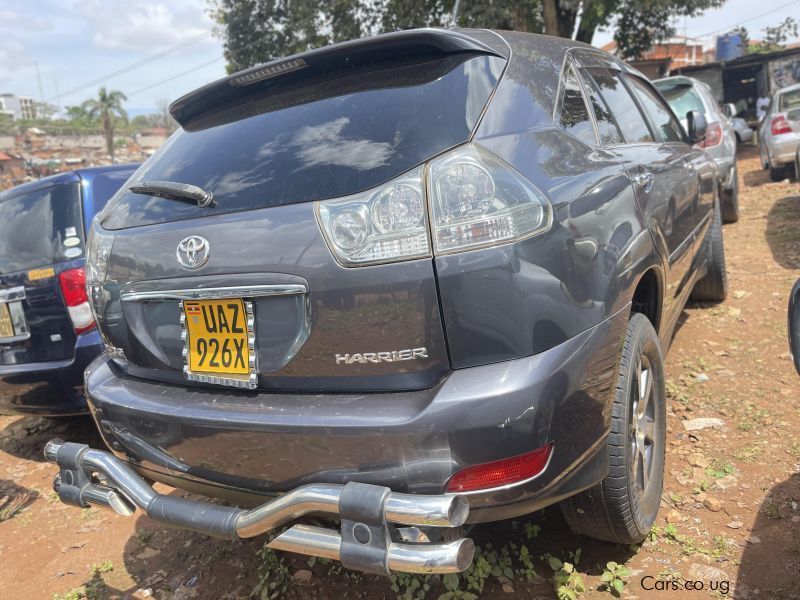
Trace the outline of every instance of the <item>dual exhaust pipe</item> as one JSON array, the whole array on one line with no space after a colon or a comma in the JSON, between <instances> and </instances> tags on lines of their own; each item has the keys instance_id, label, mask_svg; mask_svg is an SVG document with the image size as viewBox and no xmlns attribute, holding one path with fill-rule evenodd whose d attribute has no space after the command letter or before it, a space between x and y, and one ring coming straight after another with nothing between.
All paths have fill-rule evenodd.
<instances>
[{"instance_id":1,"label":"dual exhaust pipe","mask_svg":"<svg viewBox=\"0 0 800 600\"><path fill-rule=\"evenodd\" d=\"M387 575L393 572L424 573L453 573L467 570L474 556L474 545L471 539L463 538L444 543L404 542L397 526L453 528L462 526L469 515L469 505L463 497L452 495L420 495L396 493L385 487L358 483L304 485L252 509L247 510L159 494L124 461L108 452L92 449L85 445L52 440L44 447L45 458L59 465L60 471L54 482L54 488L63 502L80 507L95 505L109 508L121 515L130 516L139 508L156 521L220 538L239 539L257 537L311 513L340 516L341 531L302 524L292 525L268 544L269 548L341 561L346 568Z\"/></svg>"}]
</instances>

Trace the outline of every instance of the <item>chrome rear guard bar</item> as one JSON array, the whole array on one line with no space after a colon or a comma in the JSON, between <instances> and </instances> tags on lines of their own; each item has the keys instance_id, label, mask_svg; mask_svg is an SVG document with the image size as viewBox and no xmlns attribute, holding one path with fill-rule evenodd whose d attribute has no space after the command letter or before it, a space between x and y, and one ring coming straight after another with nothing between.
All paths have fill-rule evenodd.
<instances>
[{"instance_id":1,"label":"chrome rear guard bar","mask_svg":"<svg viewBox=\"0 0 800 600\"><path fill-rule=\"evenodd\" d=\"M96 505L110 508L122 515L132 515L137 507L156 521L220 538L238 539L258 536L311 513L339 514L342 532L319 527L295 524L268 543L270 548L341 561L346 568L387 575L393 571L416 573L448 573L464 571L473 561L474 545L471 539L463 538L447 543L405 543L400 541L396 524L424 527L459 527L465 522L470 508L463 497L451 495L417 495L396 493L385 487L351 482L345 485L329 484L305 485L250 510L223 506L159 494L126 463L108 452L95 450L81 444L52 440L44 448L46 460L57 463L61 470L54 480L54 489L64 503L81 507Z\"/></svg>"}]
</instances>

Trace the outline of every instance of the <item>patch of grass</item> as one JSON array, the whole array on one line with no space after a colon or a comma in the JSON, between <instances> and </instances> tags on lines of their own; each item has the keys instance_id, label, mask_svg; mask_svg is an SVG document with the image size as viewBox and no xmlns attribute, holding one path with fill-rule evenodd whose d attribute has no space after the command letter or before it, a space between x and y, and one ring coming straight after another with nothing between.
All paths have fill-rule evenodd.
<instances>
[{"instance_id":1,"label":"patch of grass","mask_svg":"<svg viewBox=\"0 0 800 600\"><path fill-rule=\"evenodd\" d=\"M735 472L734 466L728 462L722 462L715 459L705 470L706 475L715 479L719 479Z\"/></svg>"},{"instance_id":2,"label":"patch of grass","mask_svg":"<svg viewBox=\"0 0 800 600\"><path fill-rule=\"evenodd\" d=\"M263 600L272 600L284 596L287 590L290 582L289 568L284 564L283 559L274 551L267 547L266 542L257 553L259 559L258 574L258 581L250 596Z\"/></svg>"},{"instance_id":3,"label":"patch of grass","mask_svg":"<svg viewBox=\"0 0 800 600\"><path fill-rule=\"evenodd\" d=\"M113 571L114 567L112 561L108 560L103 561L103 562L93 565L90 570L90 575L96 575L105 574Z\"/></svg>"},{"instance_id":4,"label":"patch of grass","mask_svg":"<svg viewBox=\"0 0 800 600\"><path fill-rule=\"evenodd\" d=\"M619 597L622 593L626 584L625 578L630 576L630 570L623 565L612 561L607 563L605 568L601 576L602 583L600 587L608 591L613 595Z\"/></svg>"}]
</instances>

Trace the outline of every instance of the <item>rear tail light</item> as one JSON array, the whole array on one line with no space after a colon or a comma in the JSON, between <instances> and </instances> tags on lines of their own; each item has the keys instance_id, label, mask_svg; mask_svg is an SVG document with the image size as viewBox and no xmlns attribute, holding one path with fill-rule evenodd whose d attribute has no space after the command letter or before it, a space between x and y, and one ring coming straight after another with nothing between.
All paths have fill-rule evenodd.
<instances>
[{"instance_id":1,"label":"rear tail light","mask_svg":"<svg viewBox=\"0 0 800 600\"><path fill-rule=\"evenodd\" d=\"M788 121L785 116L781 115L777 115L772 119L770 129L772 135L778 135L782 134L791 133L792 129Z\"/></svg>"},{"instance_id":2,"label":"rear tail light","mask_svg":"<svg viewBox=\"0 0 800 600\"><path fill-rule=\"evenodd\" d=\"M707 148L715 146L721 143L723 132L720 122L713 122L708 124L705 138L698 144L702 148Z\"/></svg>"},{"instance_id":3,"label":"rear tail light","mask_svg":"<svg viewBox=\"0 0 800 600\"><path fill-rule=\"evenodd\" d=\"M84 268L75 268L60 273L59 282L63 297L75 332L79 334L89 330L95 326L95 322L89 302L86 290L86 280Z\"/></svg>"},{"instance_id":4,"label":"rear tail light","mask_svg":"<svg viewBox=\"0 0 800 600\"><path fill-rule=\"evenodd\" d=\"M511 167L489 152L473 144L458 147L424 167L420 167L376 189L342 199L317 202L316 210L325 239L338 261L345 266L357 266L391 262L431 256L431 236L434 253L445 254L517 241L547 230L551 222L551 206L545 196Z\"/></svg>"},{"instance_id":5,"label":"rear tail light","mask_svg":"<svg viewBox=\"0 0 800 600\"><path fill-rule=\"evenodd\" d=\"M317 214L327 241L338 261L345 266L356 266L431 256L427 229L427 218L422 181L423 171L421 167L376 189L340 199L316 203Z\"/></svg>"},{"instance_id":6,"label":"rear tail light","mask_svg":"<svg viewBox=\"0 0 800 600\"><path fill-rule=\"evenodd\" d=\"M531 479L542 473L547 465L552 452L553 444L549 443L544 446L530 452L509 458L468 467L456 473L448 482L446 488L447 492L458 493L490 489L523 482Z\"/></svg>"},{"instance_id":7,"label":"rear tail light","mask_svg":"<svg viewBox=\"0 0 800 600\"><path fill-rule=\"evenodd\" d=\"M431 205L433 246L436 253L442 254L501 244L526 238L549 228L551 217L549 200L511 167L489 152L474 145L465 145L432 162L428 179L428 191Z\"/></svg>"}]
</instances>

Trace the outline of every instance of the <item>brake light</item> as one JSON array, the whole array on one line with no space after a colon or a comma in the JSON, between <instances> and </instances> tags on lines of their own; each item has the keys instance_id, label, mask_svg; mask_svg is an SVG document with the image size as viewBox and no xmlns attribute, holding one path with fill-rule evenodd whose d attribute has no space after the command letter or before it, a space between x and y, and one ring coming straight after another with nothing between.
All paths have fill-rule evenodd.
<instances>
[{"instance_id":1,"label":"brake light","mask_svg":"<svg viewBox=\"0 0 800 600\"><path fill-rule=\"evenodd\" d=\"M791 127L787 119L782 115L778 115L773 118L771 124L770 130L772 135L778 135L782 134L791 133L792 131Z\"/></svg>"},{"instance_id":2,"label":"brake light","mask_svg":"<svg viewBox=\"0 0 800 600\"><path fill-rule=\"evenodd\" d=\"M468 467L455 474L448 482L446 487L447 491L456 493L490 489L521 482L531 479L543 472L549 460L553 446L552 442L530 452L509 458Z\"/></svg>"},{"instance_id":3,"label":"brake light","mask_svg":"<svg viewBox=\"0 0 800 600\"><path fill-rule=\"evenodd\" d=\"M708 125L706 135L704 139L698 144L702 148L707 148L715 146L721 143L723 131L719 122L713 122Z\"/></svg>"},{"instance_id":4,"label":"brake light","mask_svg":"<svg viewBox=\"0 0 800 600\"><path fill-rule=\"evenodd\" d=\"M91 330L95 325L86 290L86 280L84 268L75 268L60 273L59 282L62 293L74 330L78 334Z\"/></svg>"}]
</instances>

